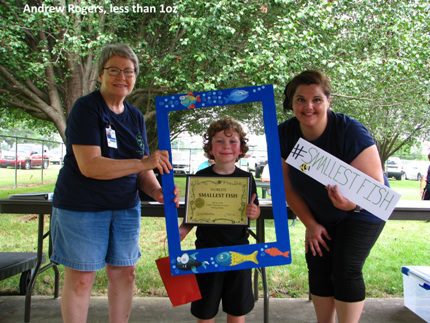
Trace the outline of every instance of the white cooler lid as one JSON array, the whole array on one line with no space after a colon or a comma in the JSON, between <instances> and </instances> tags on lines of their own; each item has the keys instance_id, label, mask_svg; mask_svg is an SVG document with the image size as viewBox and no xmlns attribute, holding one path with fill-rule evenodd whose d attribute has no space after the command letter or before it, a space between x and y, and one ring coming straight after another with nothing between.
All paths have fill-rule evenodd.
<instances>
[{"instance_id":1,"label":"white cooler lid","mask_svg":"<svg viewBox=\"0 0 430 323\"><path fill-rule=\"evenodd\" d=\"M403 266L402 269L402 273L406 275L412 274L420 278L425 281L429 282L430 284L430 266Z\"/></svg>"}]
</instances>

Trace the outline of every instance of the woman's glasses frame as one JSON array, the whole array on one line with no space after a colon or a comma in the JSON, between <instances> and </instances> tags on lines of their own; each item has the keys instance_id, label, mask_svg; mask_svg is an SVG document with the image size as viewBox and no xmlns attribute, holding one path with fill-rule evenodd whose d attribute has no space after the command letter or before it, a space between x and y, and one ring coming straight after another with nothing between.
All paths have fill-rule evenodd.
<instances>
[{"instance_id":1,"label":"woman's glasses frame","mask_svg":"<svg viewBox=\"0 0 430 323\"><path fill-rule=\"evenodd\" d=\"M107 70L109 76L118 77L121 73L122 72L126 78L129 78L134 77L136 72L135 69L129 68L121 69L117 67L111 66L112 67L107 67L103 68L103 70Z\"/></svg>"}]
</instances>

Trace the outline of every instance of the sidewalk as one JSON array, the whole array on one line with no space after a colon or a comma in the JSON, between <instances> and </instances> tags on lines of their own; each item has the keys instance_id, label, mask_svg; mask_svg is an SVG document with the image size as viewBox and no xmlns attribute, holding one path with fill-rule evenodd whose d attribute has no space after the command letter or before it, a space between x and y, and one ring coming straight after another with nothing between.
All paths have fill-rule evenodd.
<instances>
[{"instance_id":1,"label":"sidewalk","mask_svg":"<svg viewBox=\"0 0 430 323\"><path fill-rule=\"evenodd\" d=\"M146 297L135 297L130 322L161 323L165 322L186 323L196 321L189 312L189 304L173 308L168 298ZM403 298L390 298L388 299L367 299L360 323L420 323L425 322L403 305ZM277 323L290 322L316 322L312 304L306 299L276 298L271 298L269 305L269 321ZM32 297L31 322L44 322L61 323L60 301L51 297L39 296ZM7 323L23 322L24 316L24 296L0 296L0 323ZM103 323L108 322L107 297L92 297L89 313L88 322L93 323ZM263 301L261 298L256 304L254 309L247 317L247 323L263 323ZM217 322L226 322L225 313L219 312L217 318Z\"/></svg>"}]
</instances>

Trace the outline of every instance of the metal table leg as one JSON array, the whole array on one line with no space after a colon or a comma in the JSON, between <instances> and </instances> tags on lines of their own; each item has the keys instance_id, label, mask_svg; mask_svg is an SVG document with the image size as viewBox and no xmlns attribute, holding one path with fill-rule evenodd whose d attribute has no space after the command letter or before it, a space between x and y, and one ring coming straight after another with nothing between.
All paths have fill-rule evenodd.
<instances>
[{"instance_id":1,"label":"metal table leg","mask_svg":"<svg viewBox=\"0 0 430 323\"><path fill-rule=\"evenodd\" d=\"M44 231L43 233L44 225L44 214L38 214L38 231L37 254L37 262L34 271L31 276L31 278L28 284L26 292L25 303L24 322L30 322L31 300L32 293L36 277L38 273L43 260L43 239Z\"/></svg>"},{"instance_id":2,"label":"metal table leg","mask_svg":"<svg viewBox=\"0 0 430 323\"><path fill-rule=\"evenodd\" d=\"M38 214L38 231L37 254L37 262L33 273L27 287L25 299L24 323L30 322L31 303L31 299L32 293L37 275L52 267L54 271L55 277L55 281L54 298L57 298L59 293L59 271L57 266L55 263L49 262L46 266L41 267L43 260L43 242L44 238L49 237L49 257L51 254L51 245L50 230L46 233L44 233L44 214Z\"/></svg>"},{"instance_id":3,"label":"metal table leg","mask_svg":"<svg viewBox=\"0 0 430 323\"><path fill-rule=\"evenodd\" d=\"M261 273L262 279L263 290L264 310L264 323L269 323L269 295L268 291L267 282L266 271L264 267L257 269ZM262 243L265 242L265 238L264 219L259 217L256 222L256 238L258 243ZM257 270L254 274L254 296L256 301L258 298L258 274Z\"/></svg>"},{"instance_id":4,"label":"metal table leg","mask_svg":"<svg viewBox=\"0 0 430 323\"><path fill-rule=\"evenodd\" d=\"M267 269L264 267L260 269L262 277L263 292L264 304L264 323L268 323L269 321L269 295L268 290L266 273L265 269Z\"/></svg>"}]
</instances>

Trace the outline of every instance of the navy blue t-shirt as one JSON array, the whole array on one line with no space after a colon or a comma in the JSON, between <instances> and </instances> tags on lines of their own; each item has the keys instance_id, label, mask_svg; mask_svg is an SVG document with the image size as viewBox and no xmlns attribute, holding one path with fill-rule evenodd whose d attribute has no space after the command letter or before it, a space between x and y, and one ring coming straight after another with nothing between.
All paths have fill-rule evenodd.
<instances>
[{"instance_id":1,"label":"navy blue t-shirt","mask_svg":"<svg viewBox=\"0 0 430 323\"><path fill-rule=\"evenodd\" d=\"M375 144L374 140L368 130L359 122L343 114L336 113L330 110L328 113L328 121L327 126L322 135L311 143L349 164L365 149ZM346 217L353 214L335 208L329 198L325 186L293 167L289 167L289 174L291 183L295 191L303 199L318 222L324 225L331 225L337 223ZM294 117L278 125L282 159L286 159L299 138L304 138L301 132L299 121ZM360 213L353 213L359 219L374 222L383 221L363 209Z\"/></svg>"},{"instance_id":2,"label":"navy blue t-shirt","mask_svg":"<svg viewBox=\"0 0 430 323\"><path fill-rule=\"evenodd\" d=\"M94 211L123 209L134 207L139 201L138 195L137 174L134 174L111 180L101 180L89 178L82 175L79 169L71 145L86 145L99 146L103 157L115 159L140 159L145 155L150 154L147 142L145 122L142 113L130 104L124 101L124 111L120 114L116 114L109 109L99 91L95 91L78 99L75 103L67 119L66 138L66 153L63 167L60 171L54 192L53 205L58 208L80 211ZM108 147L107 134L108 127L115 131L117 144L117 148Z\"/></svg>"},{"instance_id":3,"label":"navy blue t-shirt","mask_svg":"<svg viewBox=\"0 0 430 323\"><path fill-rule=\"evenodd\" d=\"M196 235L197 239L195 243L197 249L204 248L210 248L214 247L238 245L248 244L248 227L244 225L197 225ZM235 171L231 174L225 175L220 175L214 172L213 166L208 167L197 172L196 175L205 176L242 177L250 177L251 181L250 180L251 188L250 186L251 195L256 192L256 186L255 181L251 173L247 172L236 167ZM259 203L257 197L254 202L257 206Z\"/></svg>"}]
</instances>

